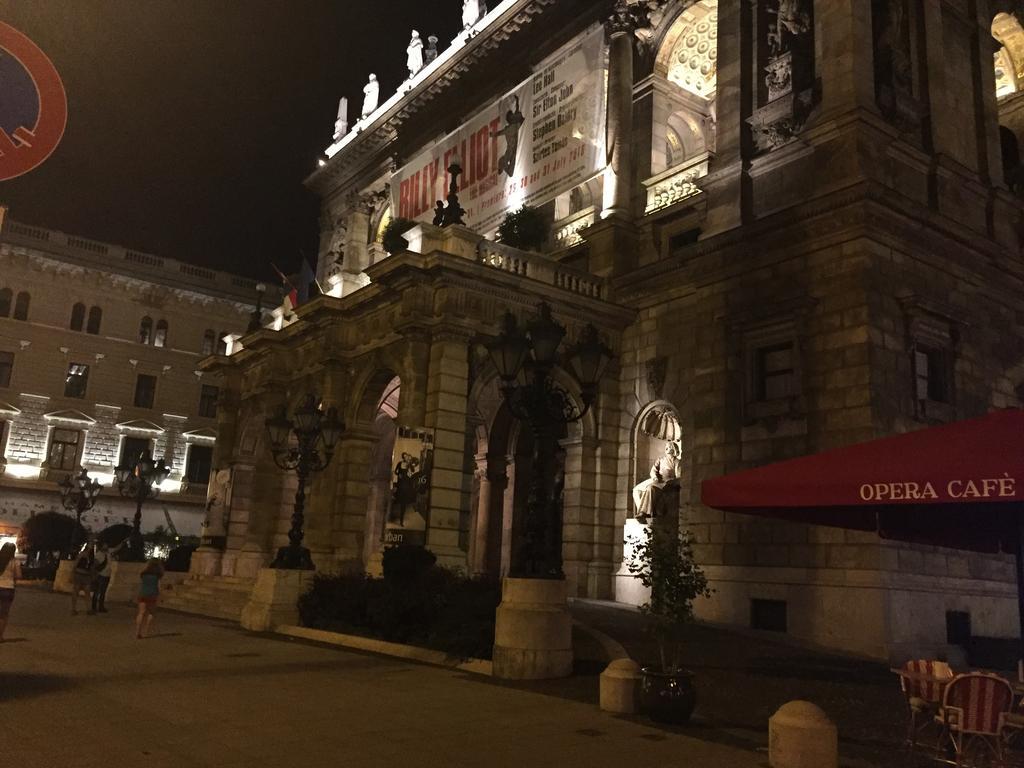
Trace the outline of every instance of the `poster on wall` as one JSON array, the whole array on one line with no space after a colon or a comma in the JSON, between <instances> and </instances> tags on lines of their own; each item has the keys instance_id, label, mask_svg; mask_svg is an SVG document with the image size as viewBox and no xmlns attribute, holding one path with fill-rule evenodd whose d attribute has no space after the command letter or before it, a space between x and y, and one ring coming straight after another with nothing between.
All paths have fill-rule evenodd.
<instances>
[{"instance_id":1,"label":"poster on wall","mask_svg":"<svg viewBox=\"0 0 1024 768\"><path fill-rule=\"evenodd\" d=\"M450 178L447 170L454 156L460 158L463 171L459 179L459 197L467 226L482 233L495 229L508 211L542 204L592 178L605 167L606 70L604 28L598 28L574 40L537 67L533 76L397 171L391 181L392 209L398 217L425 222L433 221L436 202L446 199Z\"/></svg>"},{"instance_id":2,"label":"poster on wall","mask_svg":"<svg viewBox=\"0 0 1024 768\"><path fill-rule=\"evenodd\" d=\"M389 503L382 540L385 546L408 545L425 546L429 524L430 478L433 454L433 430L415 429L399 426L391 459L393 468Z\"/></svg>"}]
</instances>

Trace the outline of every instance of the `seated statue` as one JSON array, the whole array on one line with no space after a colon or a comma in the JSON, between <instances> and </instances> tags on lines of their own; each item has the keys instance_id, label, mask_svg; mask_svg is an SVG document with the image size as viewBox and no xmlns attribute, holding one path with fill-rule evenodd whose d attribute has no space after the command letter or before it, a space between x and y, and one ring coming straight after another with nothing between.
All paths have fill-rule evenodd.
<instances>
[{"instance_id":1,"label":"seated statue","mask_svg":"<svg viewBox=\"0 0 1024 768\"><path fill-rule=\"evenodd\" d=\"M665 455L656 461L651 470L649 478L636 485L632 492L636 510L635 518L645 523L649 518L661 512L664 505L661 498L667 494L673 495L678 504L678 483L680 475L680 448L675 442L666 442Z\"/></svg>"}]
</instances>

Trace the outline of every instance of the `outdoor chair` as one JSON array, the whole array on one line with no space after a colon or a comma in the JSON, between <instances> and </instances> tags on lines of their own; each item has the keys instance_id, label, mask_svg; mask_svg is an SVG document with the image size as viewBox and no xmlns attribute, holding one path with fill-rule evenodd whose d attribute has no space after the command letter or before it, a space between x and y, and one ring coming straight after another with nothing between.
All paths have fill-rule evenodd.
<instances>
[{"instance_id":1,"label":"outdoor chair","mask_svg":"<svg viewBox=\"0 0 1024 768\"><path fill-rule=\"evenodd\" d=\"M934 723L933 718L939 711L946 682L953 679L954 674L947 662L930 660L912 660L896 671L900 678L900 685L908 706L910 714L907 735L907 745L912 751L918 744L917 738L921 731Z\"/></svg>"},{"instance_id":2,"label":"outdoor chair","mask_svg":"<svg viewBox=\"0 0 1024 768\"><path fill-rule=\"evenodd\" d=\"M1013 691L1008 681L994 674L978 672L957 675L945 688L942 705L934 720L941 726L940 747L951 747L955 757L955 765L964 766L974 750L981 749L999 765L1004 765L1004 739L1008 716L1013 708Z\"/></svg>"}]
</instances>

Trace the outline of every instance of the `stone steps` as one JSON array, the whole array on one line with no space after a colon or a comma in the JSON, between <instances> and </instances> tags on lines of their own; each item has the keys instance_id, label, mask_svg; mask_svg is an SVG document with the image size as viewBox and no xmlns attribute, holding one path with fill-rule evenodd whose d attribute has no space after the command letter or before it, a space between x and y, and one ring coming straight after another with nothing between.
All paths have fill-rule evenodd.
<instances>
[{"instance_id":1,"label":"stone steps","mask_svg":"<svg viewBox=\"0 0 1024 768\"><path fill-rule=\"evenodd\" d=\"M169 609L211 617L240 622L242 611L248 600L255 580L238 577L216 576L194 576L181 583L170 585L161 591L161 605Z\"/></svg>"}]
</instances>

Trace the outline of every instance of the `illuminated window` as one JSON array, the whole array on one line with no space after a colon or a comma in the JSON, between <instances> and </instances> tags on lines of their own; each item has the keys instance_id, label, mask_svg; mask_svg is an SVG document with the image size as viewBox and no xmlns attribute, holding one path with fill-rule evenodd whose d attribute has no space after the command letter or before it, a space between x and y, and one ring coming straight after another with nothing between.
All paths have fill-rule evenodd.
<instances>
[{"instance_id":1,"label":"illuminated window","mask_svg":"<svg viewBox=\"0 0 1024 768\"><path fill-rule=\"evenodd\" d=\"M81 399L85 397L87 388L89 372L89 366L77 363L73 363L69 365L66 378L64 395L67 397Z\"/></svg>"},{"instance_id":2,"label":"illuminated window","mask_svg":"<svg viewBox=\"0 0 1024 768\"><path fill-rule=\"evenodd\" d=\"M157 383L156 377L151 375L139 374L137 378L134 399L134 406L144 408L153 408Z\"/></svg>"},{"instance_id":3,"label":"illuminated window","mask_svg":"<svg viewBox=\"0 0 1024 768\"><path fill-rule=\"evenodd\" d=\"M139 343L149 345L152 341L152 333L153 321L149 316L143 318L140 324L139 336L138 339Z\"/></svg>"},{"instance_id":4,"label":"illuminated window","mask_svg":"<svg viewBox=\"0 0 1024 768\"><path fill-rule=\"evenodd\" d=\"M102 309L94 305L89 312L86 330L88 334L99 335L102 318Z\"/></svg>"},{"instance_id":5,"label":"illuminated window","mask_svg":"<svg viewBox=\"0 0 1024 768\"><path fill-rule=\"evenodd\" d=\"M201 395L199 405L199 415L208 418L215 418L217 414L217 402L219 395L219 387L208 385L203 385L201 389Z\"/></svg>"},{"instance_id":6,"label":"illuminated window","mask_svg":"<svg viewBox=\"0 0 1024 768\"><path fill-rule=\"evenodd\" d=\"M15 320L27 321L30 301L30 295L26 292L19 292L15 302L14 312L13 316Z\"/></svg>"},{"instance_id":7,"label":"illuminated window","mask_svg":"<svg viewBox=\"0 0 1024 768\"><path fill-rule=\"evenodd\" d=\"M122 442L120 459L119 463L134 467L138 462L142 455L150 453L151 447L151 441L147 438L129 437L125 437Z\"/></svg>"},{"instance_id":8,"label":"illuminated window","mask_svg":"<svg viewBox=\"0 0 1024 768\"><path fill-rule=\"evenodd\" d=\"M82 433L78 431L65 429L54 429L51 435L50 445L48 453L48 466L52 469L68 471L72 471L77 468L80 445L82 441Z\"/></svg>"},{"instance_id":9,"label":"illuminated window","mask_svg":"<svg viewBox=\"0 0 1024 768\"><path fill-rule=\"evenodd\" d=\"M157 324L153 344L157 347L165 347L167 342L168 326L167 322L164 320L160 320Z\"/></svg>"},{"instance_id":10,"label":"illuminated window","mask_svg":"<svg viewBox=\"0 0 1024 768\"><path fill-rule=\"evenodd\" d=\"M74 331L82 331L84 327L85 321L86 308L84 304L80 303L76 303L73 307L70 322L70 329Z\"/></svg>"}]
</instances>

